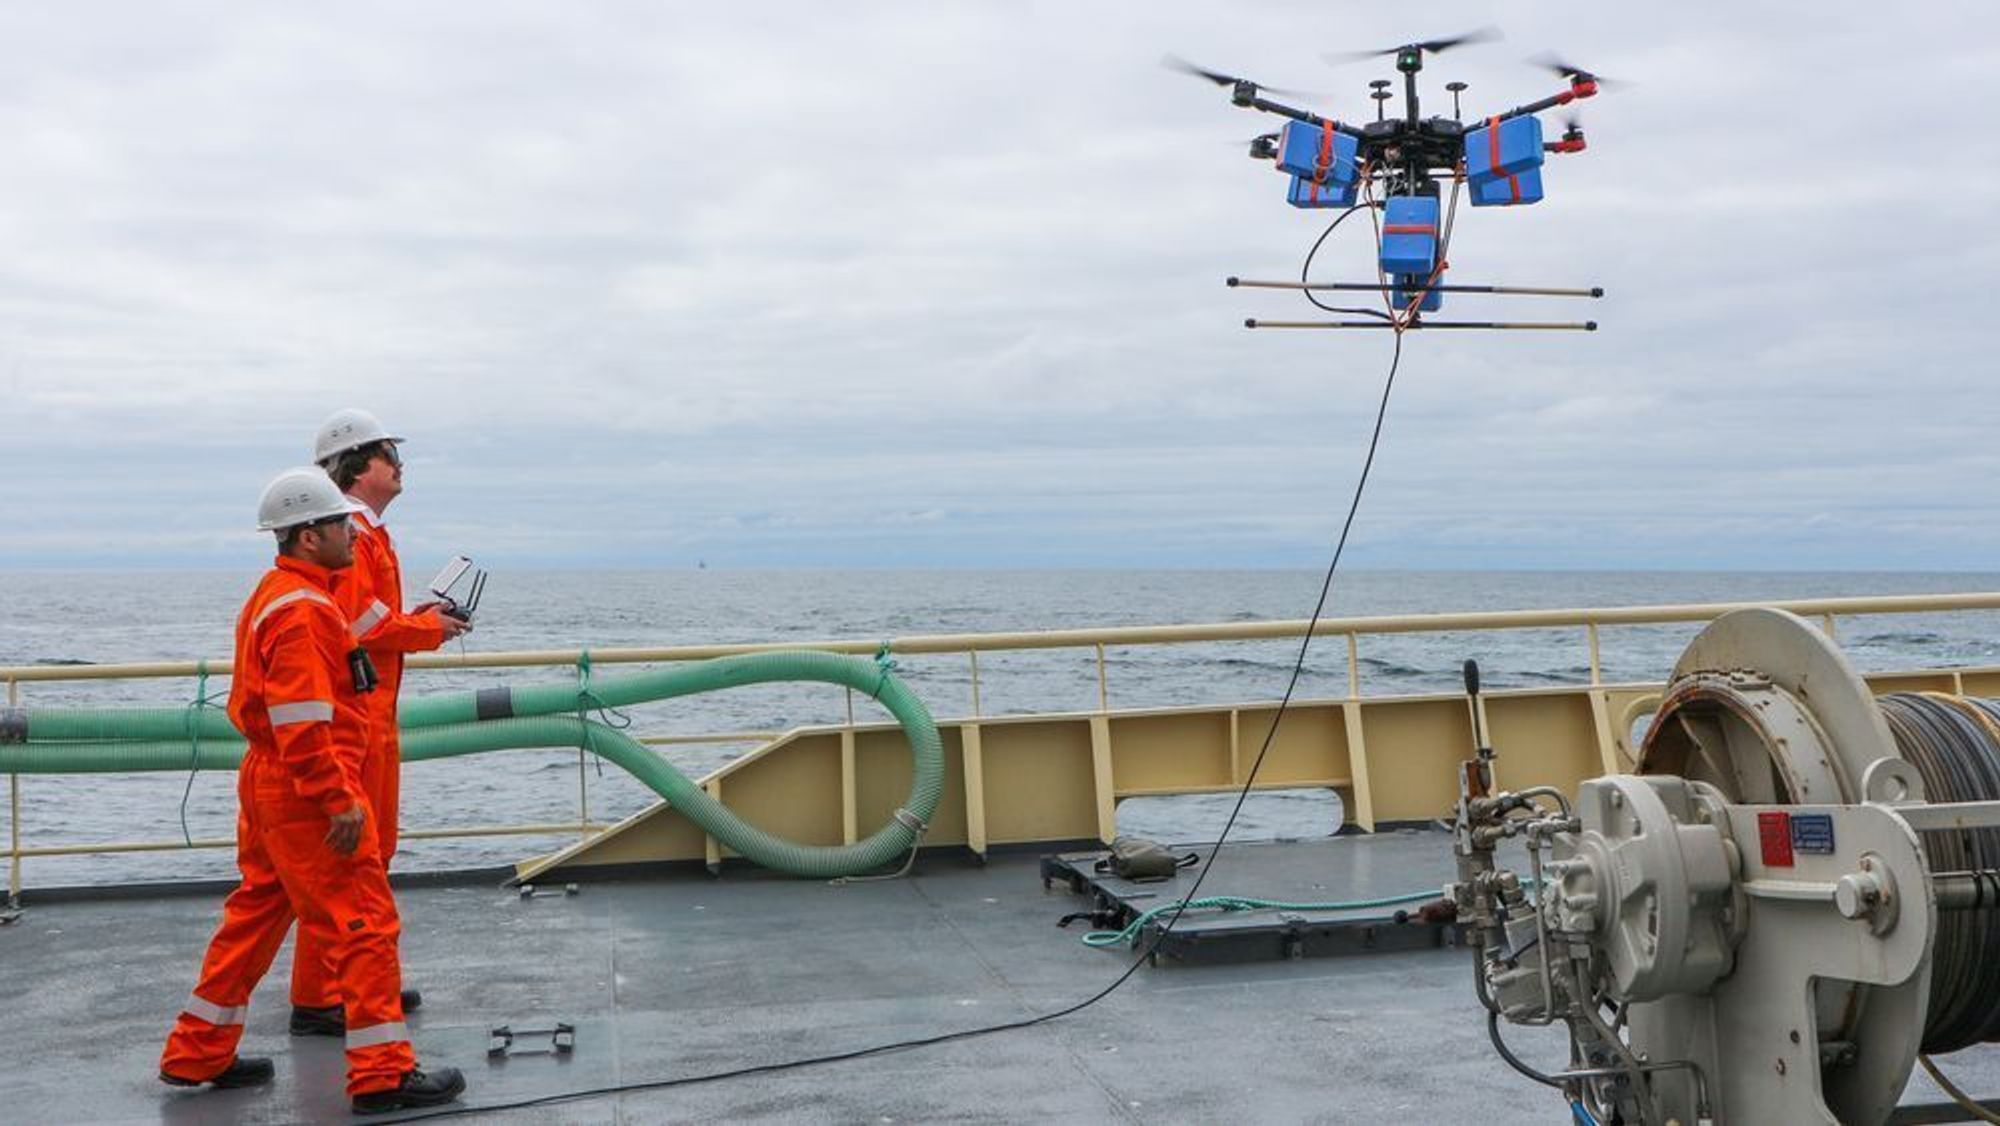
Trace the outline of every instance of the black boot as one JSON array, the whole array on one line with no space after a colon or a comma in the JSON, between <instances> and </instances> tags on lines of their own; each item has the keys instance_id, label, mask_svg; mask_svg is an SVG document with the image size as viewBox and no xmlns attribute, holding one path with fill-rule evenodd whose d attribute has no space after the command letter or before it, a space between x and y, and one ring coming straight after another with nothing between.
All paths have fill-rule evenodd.
<instances>
[{"instance_id":1,"label":"black boot","mask_svg":"<svg viewBox=\"0 0 2000 1126\"><path fill-rule=\"evenodd\" d=\"M345 1032L344 1007L339 1004L323 1007L293 1006L288 1029L293 1036L343 1036Z\"/></svg>"},{"instance_id":2,"label":"black boot","mask_svg":"<svg viewBox=\"0 0 2000 1126\"><path fill-rule=\"evenodd\" d=\"M386 1090L353 1095L351 1106L355 1114L372 1114L404 1109L440 1106L452 1102L465 1090L466 1082L457 1068L445 1067L429 1073L417 1068L405 1073L397 1087Z\"/></svg>"},{"instance_id":3,"label":"black boot","mask_svg":"<svg viewBox=\"0 0 2000 1126\"><path fill-rule=\"evenodd\" d=\"M342 1036L345 1032L344 1006L337 1004L320 1008L299 1006L294 1006L290 1020L290 1033L295 1036ZM403 1011L407 1013L422 1007L422 996L418 990L403 990L400 995Z\"/></svg>"},{"instance_id":4,"label":"black boot","mask_svg":"<svg viewBox=\"0 0 2000 1126\"><path fill-rule=\"evenodd\" d=\"M263 1085L270 1082L274 1075L274 1066L270 1058L246 1057L239 1056L222 1072L208 1080L192 1080L171 1075L162 1070L160 1079L169 1085L179 1087L199 1087L205 1082L218 1089L239 1088Z\"/></svg>"}]
</instances>

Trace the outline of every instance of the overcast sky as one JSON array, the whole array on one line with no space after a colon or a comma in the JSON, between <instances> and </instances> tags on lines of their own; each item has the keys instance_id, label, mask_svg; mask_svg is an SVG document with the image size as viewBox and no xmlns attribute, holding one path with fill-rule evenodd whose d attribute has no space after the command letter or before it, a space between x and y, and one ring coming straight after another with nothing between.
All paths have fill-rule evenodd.
<instances>
[{"instance_id":1,"label":"overcast sky","mask_svg":"<svg viewBox=\"0 0 2000 1126\"><path fill-rule=\"evenodd\" d=\"M2000 20L1988 5L1150 3L7 4L0 9L0 566L255 567L269 544L248 529L264 481L307 458L313 428L335 408L365 406L408 435L408 494L388 513L414 569L459 550L498 566L1311 566L1323 563L1357 471L1391 344L1385 334L1245 332L1241 319L1309 314L1292 294L1224 289L1224 276L1290 277L1328 216L1287 207L1282 176L1239 144L1270 124L1158 61L1168 51L1271 84L1326 92L1312 107L1350 120L1372 116L1364 84L1387 67L1329 67L1318 55L1501 24L1508 40L1433 58L1427 88L1465 79L1469 113L1516 105L1559 88L1521 59L1548 48L1630 84L1584 104L1590 151L1552 160L1541 205L1461 212L1452 258L1455 282L1605 286L1603 302L1454 297L1450 315L1601 320L1598 334L1412 335L1349 561L1372 567L1991 568L2000 554L1992 320L2000 271ZM1368 240L1350 223L1329 246L1322 278L1373 279Z\"/></svg>"}]
</instances>

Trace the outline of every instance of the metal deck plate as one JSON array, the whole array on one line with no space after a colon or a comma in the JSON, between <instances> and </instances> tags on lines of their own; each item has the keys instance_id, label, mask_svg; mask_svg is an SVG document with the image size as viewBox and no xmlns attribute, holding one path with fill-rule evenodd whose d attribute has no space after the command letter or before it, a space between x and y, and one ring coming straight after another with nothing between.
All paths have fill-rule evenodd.
<instances>
[{"instance_id":1,"label":"metal deck plate","mask_svg":"<svg viewBox=\"0 0 2000 1126\"><path fill-rule=\"evenodd\" d=\"M1165 880L1135 881L1095 870L1105 850L1063 853L1042 859L1043 886L1061 886L1082 897L1079 907L1097 917L1088 926L1119 931L1148 912L1186 898L1200 877L1199 897L1232 896L1294 904L1346 902L1439 888L1450 878L1449 854L1440 862L1438 833L1403 832L1294 843L1280 849L1243 852L1225 848L1213 874L1200 879L1212 856L1211 845L1174 847L1176 855L1194 851L1202 861ZM1218 964L1414 950L1458 945L1459 927L1403 919L1421 903L1407 905L1319 910L1266 908L1189 912L1169 926L1167 914L1147 921L1139 932L1137 948L1151 951L1154 964Z\"/></svg>"},{"instance_id":2,"label":"metal deck plate","mask_svg":"<svg viewBox=\"0 0 2000 1126\"><path fill-rule=\"evenodd\" d=\"M490 884L401 888L406 977L427 999L409 1021L422 1060L465 1070L470 1108L621 1083L688 1077L1031 1017L1072 1005L1104 988L1129 965L1129 953L1088 948L1052 921L1076 901L1041 889L1035 857L996 855L987 867L926 856L909 879L841 886L748 873L583 883L580 896L526 900ZM1487 1045L1462 950L1427 950L1137 974L1098 1005L1034 1028L823 1066L476 1116L477 1122L1333 1122L1563 1122L1561 1103L1505 1067ZM23 921L0 932L0 1058L7 1061L0 1122L348 1122L338 1042L286 1036L285 955L253 999L244 1051L276 1057L277 1081L261 1091L176 1093L154 1079L161 1044L218 916L221 893L163 891L143 898L29 902ZM1385 892L1439 883L1451 864L1440 834L1226 848L1214 887L1246 887L1260 869L1302 866L1323 874L1326 894ZM497 1023L544 1026L559 1019L578 1025L576 1052L488 1064L486 1034ZM2000 1049L1988 1046L1944 1058L1946 1071L1977 1095L2000 1093ZM1561 1063L1563 1043L1544 1028L1509 1030L1515 1049L1543 1067ZM1920 1074L1907 1100L1938 1098Z\"/></svg>"}]
</instances>

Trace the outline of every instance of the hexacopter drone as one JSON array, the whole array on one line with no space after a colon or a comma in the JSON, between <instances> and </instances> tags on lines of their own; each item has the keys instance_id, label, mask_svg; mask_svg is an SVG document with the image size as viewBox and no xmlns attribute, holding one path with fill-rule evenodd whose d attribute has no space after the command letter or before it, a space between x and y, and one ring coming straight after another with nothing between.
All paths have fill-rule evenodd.
<instances>
[{"instance_id":1,"label":"hexacopter drone","mask_svg":"<svg viewBox=\"0 0 2000 1126\"><path fill-rule=\"evenodd\" d=\"M1330 61L1393 56L1404 81L1403 114L1387 116L1390 79L1371 81L1377 119L1357 126L1266 99L1264 92L1289 93L1169 57L1167 65L1229 88L1232 104L1289 119L1279 132L1252 139L1250 156L1274 162L1289 178L1288 201L1297 208L1343 208L1342 217L1365 208L1377 219L1378 282L1294 282L1228 279L1229 286L1305 290L1379 293L1386 310L1320 307L1369 319L1327 322L1245 321L1252 328L1367 328L1596 329L1596 322L1508 322L1424 321L1422 314L1441 309L1445 292L1598 298L1603 289L1445 284L1442 279L1459 195L1466 188L1474 207L1523 206L1543 199L1542 168L1547 155L1583 152L1587 144L1579 120L1569 117L1558 140L1545 141L1540 113L1596 95L1606 80L1551 57L1538 62L1569 82L1567 88L1549 97L1466 123L1458 103L1466 82L1448 82L1453 115L1422 117L1416 82L1427 54L1498 37L1491 29L1382 50L1327 56Z\"/></svg>"}]
</instances>

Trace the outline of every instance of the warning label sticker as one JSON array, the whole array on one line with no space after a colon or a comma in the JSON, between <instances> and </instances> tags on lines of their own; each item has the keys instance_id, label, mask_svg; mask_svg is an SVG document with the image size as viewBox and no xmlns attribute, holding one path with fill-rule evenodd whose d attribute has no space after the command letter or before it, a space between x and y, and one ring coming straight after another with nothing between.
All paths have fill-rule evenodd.
<instances>
[{"instance_id":1,"label":"warning label sticker","mask_svg":"<svg viewBox=\"0 0 2000 1126\"><path fill-rule=\"evenodd\" d=\"M1794 863L1790 814L1782 811L1764 811L1757 814L1762 863L1767 867L1793 867Z\"/></svg>"}]
</instances>

